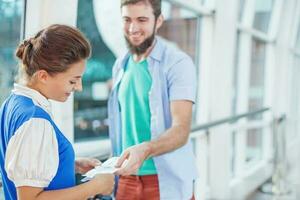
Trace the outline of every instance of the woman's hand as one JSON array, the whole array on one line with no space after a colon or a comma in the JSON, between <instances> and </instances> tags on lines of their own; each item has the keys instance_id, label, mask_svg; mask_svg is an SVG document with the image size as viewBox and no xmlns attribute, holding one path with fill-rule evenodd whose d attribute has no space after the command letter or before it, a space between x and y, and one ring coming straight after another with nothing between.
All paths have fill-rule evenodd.
<instances>
[{"instance_id":1,"label":"woman's hand","mask_svg":"<svg viewBox=\"0 0 300 200\"><path fill-rule=\"evenodd\" d=\"M103 195L110 195L112 192L114 188L115 179L113 174L98 174L90 181L95 182L99 186L96 188L99 188L99 193Z\"/></svg>"},{"instance_id":2,"label":"woman's hand","mask_svg":"<svg viewBox=\"0 0 300 200\"><path fill-rule=\"evenodd\" d=\"M97 166L101 165L101 163L98 159L92 158L76 158L75 163L75 168L77 173L83 174L96 167Z\"/></svg>"}]
</instances>

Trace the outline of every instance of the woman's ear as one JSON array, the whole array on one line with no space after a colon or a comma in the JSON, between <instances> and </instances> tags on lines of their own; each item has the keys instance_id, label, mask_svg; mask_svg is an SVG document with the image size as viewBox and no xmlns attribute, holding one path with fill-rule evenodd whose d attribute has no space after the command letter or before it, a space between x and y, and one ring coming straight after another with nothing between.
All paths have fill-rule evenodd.
<instances>
[{"instance_id":1,"label":"woman's ear","mask_svg":"<svg viewBox=\"0 0 300 200\"><path fill-rule=\"evenodd\" d=\"M40 82L46 84L49 79L50 76L48 72L44 70L38 70L35 74L36 79Z\"/></svg>"}]
</instances>

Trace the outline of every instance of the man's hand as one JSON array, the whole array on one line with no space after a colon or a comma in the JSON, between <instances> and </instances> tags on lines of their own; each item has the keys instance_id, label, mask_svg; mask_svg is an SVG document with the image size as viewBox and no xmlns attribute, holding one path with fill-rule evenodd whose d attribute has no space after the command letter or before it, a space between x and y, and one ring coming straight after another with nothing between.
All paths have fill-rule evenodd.
<instances>
[{"instance_id":1,"label":"man's hand","mask_svg":"<svg viewBox=\"0 0 300 200\"><path fill-rule=\"evenodd\" d=\"M158 137L150 142L146 142L133 146L129 148L124 151L119 159L117 165L114 167L122 167L115 173L118 175L128 175L135 174L140 167L146 159L150 156L156 156L173 151L181 147L187 143L189 137L190 127L192 115L192 110L193 102L186 100L178 100L176 101L172 101L171 104L172 126ZM126 158L128 160L125 162Z\"/></svg>"},{"instance_id":2,"label":"man's hand","mask_svg":"<svg viewBox=\"0 0 300 200\"><path fill-rule=\"evenodd\" d=\"M101 165L101 163L98 159L90 158L77 158L75 162L75 168L77 173L83 174L96 167L97 166Z\"/></svg>"},{"instance_id":3,"label":"man's hand","mask_svg":"<svg viewBox=\"0 0 300 200\"><path fill-rule=\"evenodd\" d=\"M117 163L115 167L120 168L116 173L118 175L129 175L136 174L138 170L143 163L151 154L151 147L149 142L145 142L131 147L125 150L122 154Z\"/></svg>"}]
</instances>

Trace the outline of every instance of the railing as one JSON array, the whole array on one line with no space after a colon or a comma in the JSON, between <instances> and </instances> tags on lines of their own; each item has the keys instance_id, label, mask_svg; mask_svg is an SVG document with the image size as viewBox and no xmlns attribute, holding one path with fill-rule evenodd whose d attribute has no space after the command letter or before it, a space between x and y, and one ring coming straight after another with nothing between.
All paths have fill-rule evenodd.
<instances>
[{"instance_id":1,"label":"railing","mask_svg":"<svg viewBox=\"0 0 300 200\"><path fill-rule=\"evenodd\" d=\"M245 154L247 137L245 133L252 129L263 129L262 133L264 133L262 137L268 144L262 146L263 150L261 151L263 155L259 162L261 165L271 163L274 156L271 145L272 141L271 137L273 120L270 112L270 108L264 108L262 109L224 118L216 121L194 126L192 128L191 138L194 145L194 151L196 155L196 161L198 166L199 178L196 182L194 191L195 193L196 199L223 198L231 198L235 197L242 198L253 189L264 182L266 178L271 176L272 170L251 186L249 190L245 190L239 194L234 195L232 194L237 190L232 188L236 186L236 183L241 185L245 184L241 180L247 176L251 170L244 170L247 163ZM253 118L258 116L264 116L257 120L253 120ZM230 142L233 137L238 141L234 143ZM255 172L261 168L254 168L253 172ZM225 142L223 147L222 138ZM225 134L219 134L220 131Z\"/></svg>"},{"instance_id":2,"label":"railing","mask_svg":"<svg viewBox=\"0 0 300 200\"><path fill-rule=\"evenodd\" d=\"M219 125L225 124L227 123L232 124L236 122L240 119L242 118L251 117L256 115L261 114L265 112L270 110L270 108L265 108L251 112L249 112L233 116L222 119L207 123L201 125L197 125L193 126L191 130L192 134L191 136L193 137L197 134L196 131L207 130Z\"/></svg>"}]
</instances>

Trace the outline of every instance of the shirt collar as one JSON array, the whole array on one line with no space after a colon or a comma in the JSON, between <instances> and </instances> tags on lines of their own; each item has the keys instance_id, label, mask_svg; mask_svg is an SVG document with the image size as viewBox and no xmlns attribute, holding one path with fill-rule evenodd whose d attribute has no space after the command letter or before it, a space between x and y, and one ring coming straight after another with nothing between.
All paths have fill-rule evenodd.
<instances>
[{"instance_id":1,"label":"shirt collar","mask_svg":"<svg viewBox=\"0 0 300 200\"><path fill-rule=\"evenodd\" d=\"M155 39L155 43L153 48L148 57L152 58L158 61L161 61L163 56L163 52L164 46L162 42L160 37L158 35Z\"/></svg>"},{"instance_id":2,"label":"shirt collar","mask_svg":"<svg viewBox=\"0 0 300 200\"><path fill-rule=\"evenodd\" d=\"M41 107L49 113L51 113L51 104L49 100L44 96L36 90L30 88L26 86L15 83L14 85L14 89L11 91L15 94L25 96L32 99L35 104L40 106Z\"/></svg>"}]
</instances>

